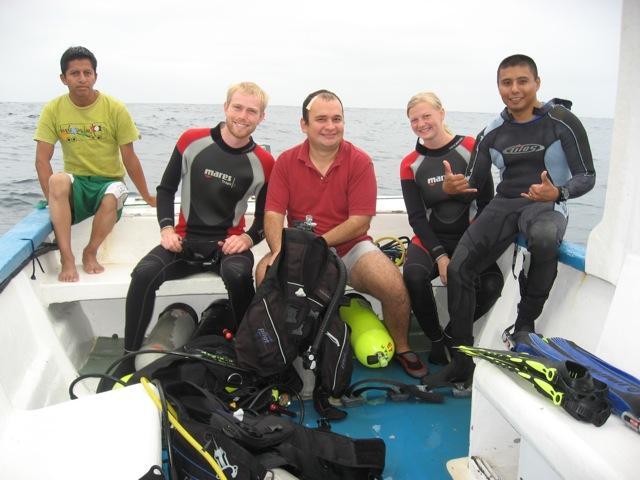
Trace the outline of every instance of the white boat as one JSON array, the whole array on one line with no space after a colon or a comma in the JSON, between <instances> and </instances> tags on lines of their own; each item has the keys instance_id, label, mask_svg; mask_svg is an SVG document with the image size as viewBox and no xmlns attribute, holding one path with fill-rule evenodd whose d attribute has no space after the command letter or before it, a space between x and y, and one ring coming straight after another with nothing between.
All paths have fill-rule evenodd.
<instances>
[{"instance_id":1,"label":"white boat","mask_svg":"<svg viewBox=\"0 0 640 480\"><path fill-rule=\"evenodd\" d=\"M32 261L20 267L41 243L53 238L47 210L35 210L0 239L0 280L7 283L0 295L3 329L0 342L0 478L15 479L63 478L68 479L139 478L153 465L161 465L161 436L158 410L140 385L95 395L95 382L82 382L74 389L81 399L69 401L68 387L88 360L98 340L124 334L124 300L133 266L158 240L155 211L141 203L128 202L123 217L100 250L99 259L107 269L101 275L80 274L80 282L69 284L57 282L58 254L54 250L39 257L44 273ZM360 431L348 420L335 430L359 436L383 436L389 448L384 479L442 478L444 466L415 452L439 442L455 444L459 459L449 463L449 472L457 478L593 479L638 478L634 459L640 445L640 436L613 416L600 428L578 422L534 392L528 385L492 365L479 363L475 373L469 421L468 404L447 400L444 406L408 405L395 410L393 405L374 405L350 415L366 426ZM640 324L636 289L640 279L640 164L635 158L635 135L640 129L640 0L628 0L624 2L618 95L607 195L603 218L590 236L586 247L565 243L557 280L536 328L545 335L567 337L633 375L640 378L640 353L634 337ZM491 312L475 325L478 345L501 349L500 334L514 318L519 292L511 270L511 250L501 259L506 280L502 296ZM159 291L156 312L175 301L186 301L199 312L224 291L221 280L203 274L188 279L166 282ZM382 198L371 230L374 238L409 234L402 198ZM462 416L466 428L440 431L433 417ZM90 222L73 227L73 246L79 250L86 243ZM396 429L390 434L384 422L393 416ZM266 248L264 241L254 252L258 259ZM442 302L445 293L439 288L436 297ZM440 320L447 321L445 308Z\"/></svg>"}]
</instances>

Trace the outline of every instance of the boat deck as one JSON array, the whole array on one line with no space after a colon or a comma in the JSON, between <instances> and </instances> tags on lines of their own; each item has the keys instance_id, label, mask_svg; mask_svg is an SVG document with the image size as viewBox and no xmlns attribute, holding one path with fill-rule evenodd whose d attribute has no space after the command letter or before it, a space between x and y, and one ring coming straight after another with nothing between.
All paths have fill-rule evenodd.
<instances>
[{"instance_id":1,"label":"boat deck","mask_svg":"<svg viewBox=\"0 0 640 480\"><path fill-rule=\"evenodd\" d=\"M383 476L384 480L450 479L446 464L449 460L468 456L471 398L456 398L448 394L443 404L434 404L409 401L403 402L395 402L388 400L382 392L368 391L365 405L345 409L349 414L345 420L332 423L332 431L356 438L376 437L383 439L386 445L386 466ZM399 364L393 362L384 369L368 369L356 361L354 365L353 382L369 377L383 377L411 384L412 379L405 374ZM309 427L317 426L318 417L309 400L305 404L305 425ZM429 365L434 371L440 368ZM426 361L426 354L420 354Z\"/></svg>"}]
</instances>

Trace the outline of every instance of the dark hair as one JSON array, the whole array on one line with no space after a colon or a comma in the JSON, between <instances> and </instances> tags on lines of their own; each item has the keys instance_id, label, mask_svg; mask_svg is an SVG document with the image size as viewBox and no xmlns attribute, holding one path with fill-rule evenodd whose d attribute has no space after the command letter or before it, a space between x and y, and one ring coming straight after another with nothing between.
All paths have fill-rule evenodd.
<instances>
[{"instance_id":1,"label":"dark hair","mask_svg":"<svg viewBox=\"0 0 640 480\"><path fill-rule=\"evenodd\" d=\"M60 60L60 66L62 74L65 75L70 61L82 59L87 59L90 61L95 73L97 70L97 62L96 58L92 52L86 48L81 46L77 46L75 47L69 47L63 54Z\"/></svg>"},{"instance_id":2,"label":"dark hair","mask_svg":"<svg viewBox=\"0 0 640 480\"><path fill-rule=\"evenodd\" d=\"M328 101L337 100L343 109L342 102L338 96L334 93L325 89L321 89L311 93L306 97L302 105L302 116L305 123L308 124L309 118L309 113L310 105L315 98L319 96L323 100Z\"/></svg>"},{"instance_id":3,"label":"dark hair","mask_svg":"<svg viewBox=\"0 0 640 480\"><path fill-rule=\"evenodd\" d=\"M533 74L535 80L538 78L538 71L537 66L534 60L530 57L523 54L517 54L504 58L498 67L497 74L497 81L499 81L500 70L510 67L525 65L529 67Z\"/></svg>"}]
</instances>

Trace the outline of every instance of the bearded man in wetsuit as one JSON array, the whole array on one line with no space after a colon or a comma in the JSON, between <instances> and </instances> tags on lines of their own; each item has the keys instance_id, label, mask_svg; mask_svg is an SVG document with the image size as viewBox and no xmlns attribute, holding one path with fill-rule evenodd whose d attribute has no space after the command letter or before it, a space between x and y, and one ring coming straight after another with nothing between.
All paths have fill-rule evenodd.
<instances>
[{"instance_id":1,"label":"bearded man in wetsuit","mask_svg":"<svg viewBox=\"0 0 640 480\"><path fill-rule=\"evenodd\" d=\"M254 142L251 135L264 118L268 98L265 92L256 84L244 81L229 88L224 106L225 120L213 128L193 128L183 133L176 145L157 190L157 215L160 231L160 244L150 251L134 268L126 302L125 351L134 351L140 348L152 315L157 290L164 281L181 278L205 271L212 271L220 275L228 292L233 318L238 325L255 293L252 276L254 259L250 249L264 238L263 222L265 202L268 182L274 162L272 155ZM245 214L250 196L256 197L254 220L250 228L245 231ZM174 197L181 182L181 204L177 226L174 219ZM120 374L134 371L130 363L119 368Z\"/></svg>"},{"instance_id":2,"label":"bearded man in wetsuit","mask_svg":"<svg viewBox=\"0 0 640 480\"><path fill-rule=\"evenodd\" d=\"M448 163L443 161L445 173L443 189L447 194L476 195L490 176L492 163L499 169L501 180L496 189L496 195L462 237L448 266L448 304L453 345L473 345L473 316L476 302L474 282L480 272L497 259L516 238L519 233L524 234L531 257L528 273L520 278L521 299L518 305L514 331L534 331L534 321L541 313L557 274L558 250L568 224L566 200L586 194L595 185L595 171L586 131L579 120L566 106L570 102L553 100L544 104L537 99L540 80L535 62L528 56L517 54L506 58L500 63L497 73L498 90L506 107L479 135L466 174L453 174ZM468 381L472 378L474 364L471 358L455 350L452 362L442 370L423 379L426 385Z\"/></svg>"}]
</instances>

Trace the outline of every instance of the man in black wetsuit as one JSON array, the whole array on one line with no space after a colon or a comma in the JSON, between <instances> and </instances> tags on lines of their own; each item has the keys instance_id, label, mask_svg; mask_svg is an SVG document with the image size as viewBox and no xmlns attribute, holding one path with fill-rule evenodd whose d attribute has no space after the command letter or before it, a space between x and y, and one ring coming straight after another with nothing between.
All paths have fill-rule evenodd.
<instances>
[{"instance_id":1,"label":"man in black wetsuit","mask_svg":"<svg viewBox=\"0 0 640 480\"><path fill-rule=\"evenodd\" d=\"M506 107L501 114L480 133L466 175L452 173L449 164L444 161L445 175L443 190L449 194L475 195L489 177L492 162L500 171L501 178L495 197L462 237L448 267L448 300L453 344L473 345L473 314L476 303L474 281L479 273L498 258L521 232L525 237L531 258L528 274L520 279L521 298L515 325L515 331L534 331L534 320L540 315L557 273L558 250L567 226L566 200L586 194L595 185L595 172L587 135L580 121L562 103L553 101L543 104L536 99L540 81L535 62L529 57L517 54L506 58L499 65L497 75L499 92ZM473 360L456 350L451 363L441 371L424 378L423 382L428 385L469 381L473 373Z\"/></svg>"},{"instance_id":2,"label":"man in black wetsuit","mask_svg":"<svg viewBox=\"0 0 640 480\"><path fill-rule=\"evenodd\" d=\"M156 291L164 281L188 276L203 271L212 271L220 275L226 286L234 319L238 325L255 293L252 276L254 259L250 248L264 238L263 223L267 185L274 161L270 153L254 143L251 135L264 117L267 100L267 94L254 83L244 82L230 87L224 107L225 121L212 128L190 129L183 133L176 145L157 190L157 216L160 229L160 244L148 253L134 268L126 302L125 348L126 352L137 350L141 347L154 307ZM256 196L254 221L246 232L244 216L250 196ZM174 197L181 182L181 203L178 224L174 226ZM118 373L133 371L132 362L121 366Z\"/></svg>"}]
</instances>

